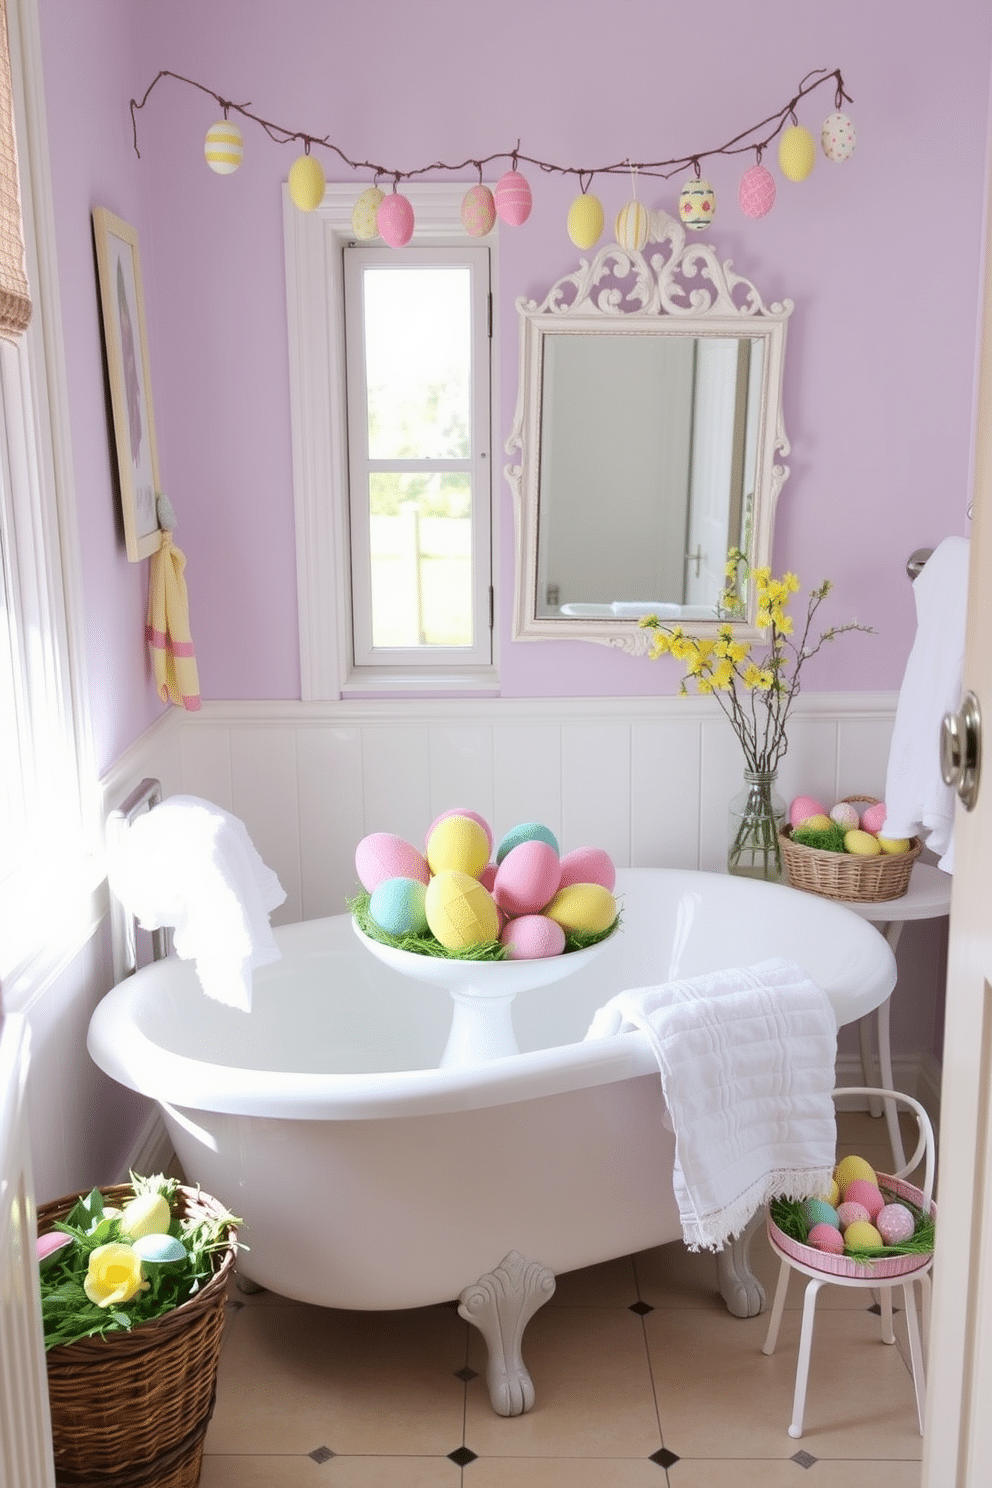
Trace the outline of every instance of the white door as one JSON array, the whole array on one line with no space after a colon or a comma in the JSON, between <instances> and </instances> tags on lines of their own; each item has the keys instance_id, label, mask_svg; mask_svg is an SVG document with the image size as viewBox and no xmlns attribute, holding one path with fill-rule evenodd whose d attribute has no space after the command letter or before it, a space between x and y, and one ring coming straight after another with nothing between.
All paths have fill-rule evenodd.
<instances>
[{"instance_id":1,"label":"white door","mask_svg":"<svg viewBox=\"0 0 992 1488\"><path fill-rule=\"evenodd\" d=\"M984 773L973 810L957 807L938 1159L938 1208L932 1332L922 1488L985 1488L992 1480L992 649L988 643L992 633L992 253L988 245L978 405L972 543L964 688L976 697L987 734Z\"/></svg>"}]
</instances>

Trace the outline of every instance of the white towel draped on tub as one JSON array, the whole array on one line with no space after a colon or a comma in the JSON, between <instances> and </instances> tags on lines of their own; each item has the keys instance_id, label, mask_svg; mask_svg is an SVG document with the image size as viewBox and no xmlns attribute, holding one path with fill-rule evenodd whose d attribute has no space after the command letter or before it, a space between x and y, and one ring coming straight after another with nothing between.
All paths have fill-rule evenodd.
<instances>
[{"instance_id":1,"label":"white towel draped on tub","mask_svg":"<svg viewBox=\"0 0 992 1488\"><path fill-rule=\"evenodd\" d=\"M585 1038L592 1039L639 1029L649 1038L658 1061L664 1095L676 1140L674 1186L687 1247L717 1249L741 1231L758 1208L776 1195L800 1198L828 1191L835 1161L836 1125L832 1091L835 1083L836 1019L827 995L795 963L775 958L757 964L618 994L596 1013Z\"/></svg>"},{"instance_id":2,"label":"white towel draped on tub","mask_svg":"<svg viewBox=\"0 0 992 1488\"><path fill-rule=\"evenodd\" d=\"M250 1011L253 969L279 959L280 954L270 927L269 913L287 898L276 874L263 863L242 821L209 802L194 796L176 795L134 820L110 851L108 873L111 890L143 928L174 927L173 948L181 959L194 959L203 991L211 998L244 1011Z\"/></svg>"}]
</instances>

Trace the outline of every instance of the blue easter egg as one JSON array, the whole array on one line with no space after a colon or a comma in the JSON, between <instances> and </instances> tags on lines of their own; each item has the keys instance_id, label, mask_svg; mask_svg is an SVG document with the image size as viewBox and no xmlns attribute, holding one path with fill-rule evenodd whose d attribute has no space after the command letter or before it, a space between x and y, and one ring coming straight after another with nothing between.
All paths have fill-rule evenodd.
<instances>
[{"instance_id":1,"label":"blue easter egg","mask_svg":"<svg viewBox=\"0 0 992 1488\"><path fill-rule=\"evenodd\" d=\"M184 1260L186 1256L186 1249L179 1240L172 1236L160 1234L147 1234L134 1241L132 1247L141 1259L143 1264L166 1264Z\"/></svg>"},{"instance_id":2,"label":"blue easter egg","mask_svg":"<svg viewBox=\"0 0 992 1488\"><path fill-rule=\"evenodd\" d=\"M526 841L541 841L552 847L555 853L561 855L558 840L552 831L542 824L535 822L524 822L514 827L504 835L499 844L495 856L497 864L501 863L504 857L515 847Z\"/></svg>"},{"instance_id":3,"label":"blue easter egg","mask_svg":"<svg viewBox=\"0 0 992 1488\"><path fill-rule=\"evenodd\" d=\"M382 882L372 892L369 903L369 914L377 926L387 934L396 937L427 934L428 924L425 908L426 885L417 880L401 877L393 877Z\"/></svg>"},{"instance_id":4,"label":"blue easter egg","mask_svg":"<svg viewBox=\"0 0 992 1488\"><path fill-rule=\"evenodd\" d=\"M824 1223L831 1225L835 1228L841 1229L840 1220L837 1210L825 1200L817 1198L809 1198L803 1201L803 1214L809 1226Z\"/></svg>"}]
</instances>

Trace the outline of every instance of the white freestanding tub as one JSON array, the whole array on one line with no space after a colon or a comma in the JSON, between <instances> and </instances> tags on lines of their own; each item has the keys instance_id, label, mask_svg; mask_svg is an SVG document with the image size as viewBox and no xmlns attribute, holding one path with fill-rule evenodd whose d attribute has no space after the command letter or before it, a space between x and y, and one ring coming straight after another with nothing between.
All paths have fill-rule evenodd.
<instances>
[{"instance_id":1,"label":"white freestanding tub","mask_svg":"<svg viewBox=\"0 0 992 1488\"><path fill-rule=\"evenodd\" d=\"M185 1173L243 1217L241 1275L286 1297L333 1307L390 1310L461 1298L461 1311L483 1330L490 1347L489 1386L495 1409L506 1415L528 1409L534 1396L518 1347L525 1322L554 1289L554 1274L682 1237L671 1177L675 1138L663 1124L664 1106L656 1059L639 1032L583 1043L593 1012L616 992L780 955L795 960L828 993L840 1025L858 1019L881 1004L896 984L893 952L875 928L838 904L788 888L719 874L644 869L617 875L623 922L589 966L562 981L518 994L511 1011L519 1053L472 1065L439 1066L453 1016L449 993L386 968L360 944L348 914L279 928L282 961L256 972L251 1014L222 1007L203 996L192 964L171 956L139 971L105 996L89 1024L88 1051L107 1075L159 1102ZM761 1288L747 1270L745 1243L720 1252L720 1287L732 1312L750 1316L764 1305Z\"/></svg>"}]
</instances>

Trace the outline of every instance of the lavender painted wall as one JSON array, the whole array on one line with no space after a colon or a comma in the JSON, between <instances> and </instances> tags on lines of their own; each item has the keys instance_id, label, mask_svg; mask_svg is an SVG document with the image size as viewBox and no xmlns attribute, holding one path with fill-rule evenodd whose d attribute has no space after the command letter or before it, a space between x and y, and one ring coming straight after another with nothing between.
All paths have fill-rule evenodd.
<instances>
[{"instance_id":1,"label":"lavender painted wall","mask_svg":"<svg viewBox=\"0 0 992 1488\"><path fill-rule=\"evenodd\" d=\"M934 26L932 6L913 0L899 9L852 0L798 10L792 0L712 1L705 43L686 41L682 7L631 0L561 7L434 0L419 8L389 0L348 9L303 0L176 0L132 6L121 0L40 0L94 699L101 763L114 759L158 712L142 644L145 569L128 566L115 530L88 211L98 201L135 224L141 236L162 477L179 515L203 694L208 699L298 698L299 680L280 185L297 151L245 125L246 161L236 176L216 178L202 162L202 136L220 111L206 94L166 78L139 117L140 161L133 154L128 102L168 67L288 127L330 137L349 155L404 169L512 149L569 166L674 156L721 143L784 104L811 68L842 68L860 143L843 167L820 160L806 184L780 183L775 210L759 223L743 218L735 201L744 159L707 162L720 204L710 239L767 297L795 300L787 353L785 412L792 468L780 502L774 561L810 582L835 579L828 619L870 622L879 635L847 638L816 660L806 685L818 691L897 688L916 618L904 563L911 550L966 528L992 10L971 0L946 0ZM497 561L503 695L632 695L677 690L677 672L582 643L512 644L508 637L513 541L509 491L500 477ZM516 296L537 295L578 260L563 223L576 181L530 170L536 206L525 228L501 230L498 298L500 451L512 422L517 372ZM815 132L834 101L826 86L800 107L800 120ZM679 182L641 182L640 199L674 211ZM630 193L623 179L597 178L608 222ZM320 151L328 176L367 184Z\"/></svg>"}]
</instances>

